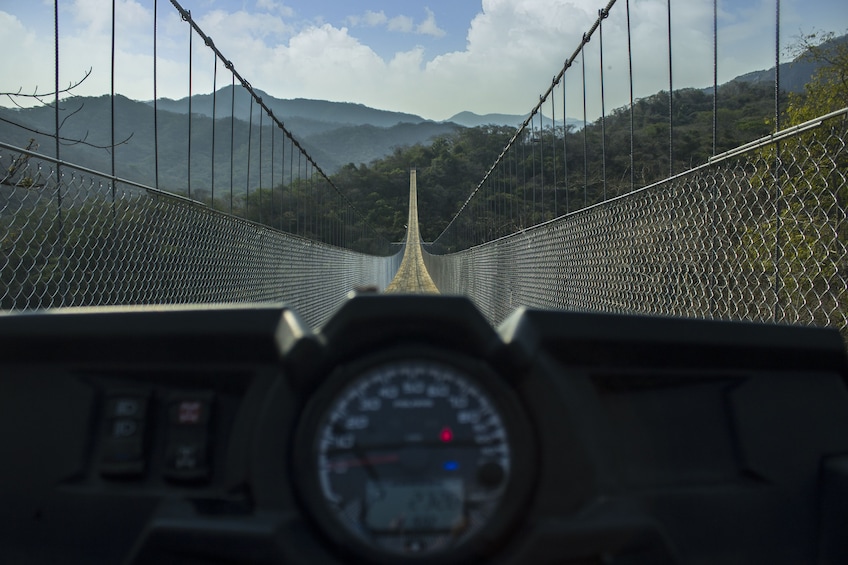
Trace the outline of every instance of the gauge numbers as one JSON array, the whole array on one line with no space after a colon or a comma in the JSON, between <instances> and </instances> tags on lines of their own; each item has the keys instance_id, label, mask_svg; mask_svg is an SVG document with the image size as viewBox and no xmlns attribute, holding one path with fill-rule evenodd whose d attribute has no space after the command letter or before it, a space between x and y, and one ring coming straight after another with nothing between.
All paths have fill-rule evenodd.
<instances>
[{"instance_id":1,"label":"gauge numbers","mask_svg":"<svg viewBox=\"0 0 848 565\"><path fill-rule=\"evenodd\" d=\"M484 527L498 507L508 483L511 466L511 449L503 417L482 384L449 364L423 359L390 362L374 367L350 380L329 404L320 419L313 444L321 493L329 511L346 531L370 546L391 554L425 555L456 547Z\"/></svg>"}]
</instances>

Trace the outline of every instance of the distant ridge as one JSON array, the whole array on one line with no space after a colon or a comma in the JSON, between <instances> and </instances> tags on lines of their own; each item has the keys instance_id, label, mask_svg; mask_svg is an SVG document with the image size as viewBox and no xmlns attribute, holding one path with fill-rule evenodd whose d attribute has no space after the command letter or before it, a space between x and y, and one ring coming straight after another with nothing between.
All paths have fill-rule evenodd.
<instances>
[{"instance_id":1,"label":"distant ridge","mask_svg":"<svg viewBox=\"0 0 848 565\"><path fill-rule=\"evenodd\" d=\"M280 121L292 119L306 119L316 122L330 123L335 127L342 125L368 125L387 128L402 123L418 124L428 121L417 115L371 108L362 104L347 102L335 102L307 99L283 99L277 98L259 89L254 90ZM217 109L215 114L217 118L230 117L233 104L233 86L229 85L217 91L215 103ZM193 94L191 113L212 117L213 94ZM247 118L250 107L251 98L248 91L239 86L235 92L235 116ZM158 99L158 108L181 114L188 114L188 96L178 100L163 98ZM254 103L254 115L258 116L260 110L258 105Z\"/></svg>"},{"instance_id":2,"label":"distant ridge","mask_svg":"<svg viewBox=\"0 0 848 565\"><path fill-rule=\"evenodd\" d=\"M479 115L469 111L463 111L444 121L458 124L465 127L475 127L489 125L509 126L518 127L524 122L529 114L521 115L517 115L493 113L483 115ZM572 118L565 118L568 125L578 129L583 128L583 121ZM543 115L543 119L546 126L550 125L551 121L550 117ZM557 119L556 126L562 126L562 121Z\"/></svg>"}]
</instances>

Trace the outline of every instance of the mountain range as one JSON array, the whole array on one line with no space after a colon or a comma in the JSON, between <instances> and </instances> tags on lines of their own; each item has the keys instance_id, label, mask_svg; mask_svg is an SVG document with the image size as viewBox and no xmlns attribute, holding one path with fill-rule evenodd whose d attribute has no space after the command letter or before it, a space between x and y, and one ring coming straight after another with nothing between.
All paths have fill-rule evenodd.
<instances>
[{"instance_id":1,"label":"mountain range","mask_svg":"<svg viewBox=\"0 0 848 565\"><path fill-rule=\"evenodd\" d=\"M259 148L262 144L262 159L270 159L271 144L276 142L275 152L280 151L283 135L275 130L276 140L272 137L271 120L243 87L227 85L213 94L198 94L178 100L160 99L156 101L159 148L159 186L183 193L188 166L186 140L191 126L192 153L190 161L192 189L208 189L212 184L212 161L215 169L214 191L230 186L230 178L245 179L249 187L258 186L258 171L260 161ZM413 114L374 109L360 104L301 99L280 99L256 89L258 96L329 175L348 163L368 163L391 154L398 148L429 143L437 137L451 134L461 128L495 125L518 127L527 115L459 113L442 122L431 121ZM98 97L70 97L61 102L60 112L63 160L104 171L111 170L112 152L115 156L116 175L151 186L156 182L156 169L153 103L115 96L115 139L118 145L111 149L111 99L106 95ZM43 106L31 108L0 108L0 140L19 147L40 147L43 153L52 155L55 141L50 134L55 128L55 114L52 108ZM801 92L816 68L815 63L797 61L780 65L781 83L786 91ZM774 69L746 73L730 82L773 82ZM567 118L566 123L578 130L584 125L579 119Z\"/></svg>"}]
</instances>

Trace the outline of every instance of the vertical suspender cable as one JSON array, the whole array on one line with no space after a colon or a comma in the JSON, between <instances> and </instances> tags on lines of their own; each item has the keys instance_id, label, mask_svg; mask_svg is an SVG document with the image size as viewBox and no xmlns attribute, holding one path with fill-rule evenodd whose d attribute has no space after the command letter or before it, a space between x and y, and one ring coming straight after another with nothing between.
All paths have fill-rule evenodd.
<instances>
[{"instance_id":1,"label":"vertical suspender cable","mask_svg":"<svg viewBox=\"0 0 848 565\"><path fill-rule=\"evenodd\" d=\"M190 199L191 197L191 150L192 128L192 74L193 67L192 48L193 30L192 26L189 26L189 84L188 107L188 137L187 160L187 194ZM188 14L190 18L190 10Z\"/></svg>"},{"instance_id":2,"label":"vertical suspender cable","mask_svg":"<svg viewBox=\"0 0 848 565\"><path fill-rule=\"evenodd\" d=\"M65 247L62 202L62 175L60 162L60 140L59 131L60 127L59 110L59 82L60 76L59 65L60 61L59 52L59 15L58 0L54 0L54 61L55 69L54 92L55 154L57 162L56 169L57 202L58 238L58 247L60 251L60 305L66 305L67 297L67 284L65 278L66 263L64 245Z\"/></svg>"},{"instance_id":3,"label":"vertical suspender cable","mask_svg":"<svg viewBox=\"0 0 848 565\"><path fill-rule=\"evenodd\" d=\"M777 322L780 318L780 303L781 281L780 277L781 241L781 211L782 187L780 181L780 169L781 163L780 150L780 143L778 140L775 144L774 169L775 205L775 214L774 269L775 273L774 280L774 304L773 321ZM774 100L775 120L774 132L778 132L780 128L780 109L779 105L780 79L780 0L775 1L775 61L774 88L775 96Z\"/></svg>"},{"instance_id":4,"label":"vertical suspender cable","mask_svg":"<svg viewBox=\"0 0 848 565\"><path fill-rule=\"evenodd\" d=\"M109 289L113 292L120 286L115 283L117 272L116 258L119 254L114 247L120 239L116 229L117 218L116 201L116 167L115 118L115 65L116 51L115 47L116 37L116 1L112 0L111 25L111 50L110 57L111 61L110 76L110 144L111 177L110 181L111 203L112 221L110 238L113 242L109 255Z\"/></svg>"},{"instance_id":5,"label":"vertical suspender cable","mask_svg":"<svg viewBox=\"0 0 848 565\"><path fill-rule=\"evenodd\" d=\"M632 192L635 187L635 164L634 153L635 149L634 140L634 133L635 129L634 122L634 96L633 73L631 35L630 2L626 0L627 37L628 55L629 86L630 106L630 191Z\"/></svg>"},{"instance_id":6,"label":"vertical suspender cable","mask_svg":"<svg viewBox=\"0 0 848 565\"><path fill-rule=\"evenodd\" d=\"M112 0L111 41L111 66L110 81L111 85L110 94L110 102L111 108L110 112L111 122L110 152L111 156L111 173L112 177L111 182L112 188L111 192L113 205L113 214L114 212L115 190L116 164L115 166L115 65L115 54L116 28L115 24L116 20L116 0Z\"/></svg>"},{"instance_id":7,"label":"vertical suspender cable","mask_svg":"<svg viewBox=\"0 0 848 565\"><path fill-rule=\"evenodd\" d=\"M521 163L522 171L522 214L523 214L521 227L523 228L528 226L527 209L527 201L526 188L527 180L526 157L526 129L525 131L524 140L521 145L522 147L522 159Z\"/></svg>"},{"instance_id":8,"label":"vertical suspender cable","mask_svg":"<svg viewBox=\"0 0 848 565\"><path fill-rule=\"evenodd\" d=\"M315 209L317 205L317 194L315 190L314 179L314 172L311 160L306 158L304 165L307 183L307 208L305 212L306 228L311 239L317 239L317 231L315 221L316 217L315 213Z\"/></svg>"},{"instance_id":9,"label":"vertical suspender cable","mask_svg":"<svg viewBox=\"0 0 848 565\"><path fill-rule=\"evenodd\" d=\"M553 165L553 184L554 206L554 218L558 217L557 181L557 160L556 139L556 123L555 100L554 93L552 89L551 96L552 126L552 143Z\"/></svg>"},{"instance_id":10,"label":"vertical suspender cable","mask_svg":"<svg viewBox=\"0 0 848 565\"><path fill-rule=\"evenodd\" d=\"M285 131L283 131L281 146L281 176L280 180L281 192L280 212L281 218L281 230L286 231L290 231L290 225L286 224L284 216L285 212L286 192L285 194L286 182L286 166L286 138ZM289 202L291 203L291 189L290 182L289 185ZM291 165L289 168L289 175L291 175ZM291 204L288 206L291 210Z\"/></svg>"},{"instance_id":11,"label":"vertical suspender cable","mask_svg":"<svg viewBox=\"0 0 848 565\"><path fill-rule=\"evenodd\" d=\"M215 168L216 154L215 155L216 135L216 112L217 106L216 102L217 94L217 72L218 60L217 56L214 56L213 84L212 103L212 129L211 152L211 195L210 206L214 209Z\"/></svg>"},{"instance_id":12,"label":"vertical suspender cable","mask_svg":"<svg viewBox=\"0 0 848 565\"><path fill-rule=\"evenodd\" d=\"M671 4L671 0L667 0L668 41L668 62L669 84L668 102L669 112L669 177L673 176L673 94L672 51L672 37Z\"/></svg>"},{"instance_id":13,"label":"vertical suspender cable","mask_svg":"<svg viewBox=\"0 0 848 565\"><path fill-rule=\"evenodd\" d=\"M588 203L587 195L588 187L588 150L587 127L588 129L587 116L586 85L585 54L585 44L588 39L584 33L583 40L583 44L581 48L582 86L583 92L583 139L584 161L584 199L583 206L586 207Z\"/></svg>"},{"instance_id":14,"label":"vertical suspender cable","mask_svg":"<svg viewBox=\"0 0 848 565\"><path fill-rule=\"evenodd\" d=\"M154 0L153 35L153 78L154 132L154 149L155 179L155 187L159 190L159 162L158 139L158 109L157 80L157 14L158 0Z\"/></svg>"},{"instance_id":15,"label":"vertical suspender cable","mask_svg":"<svg viewBox=\"0 0 848 565\"><path fill-rule=\"evenodd\" d=\"M717 72L718 68L717 55L718 48L717 43L718 38L717 33L717 0L713 0L713 102L712 145L712 154L714 157L717 153L717 129L718 125L717 118L718 102L717 83Z\"/></svg>"},{"instance_id":16,"label":"vertical suspender cable","mask_svg":"<svg viewBox=\"0 0 848 565\"><path fill-rule=\"evenodd\" d=\"M566 101L566 74L564 71L562 80L563 94L562 100L563 108L563 113L562 111L564 125L563 138L564 187L565 191L565 200L566 214L569 214L569 195L568 172L567 149L567 138L569 131L567 122Z\"/></svg>"},{"instance_id":17,"label":"vertical suspender cable","mask_svg":"<svg viewBox=\"0 0 848 565\"><path fill-rule=\"evenodd\" d=\"M718 187L715 183L710 189L711 197L710 205L712 212L712 216L710 228L710 260L708 284L709 300L709 317L713 318L717 315L716 294L719 265L716 252L717 238L718 216L717 211ZM713 105L712 128L712 156L717 155L717 137L718 121L717 117L718 105L717 78L718 63L717 56L718 49L717 44L718 40L717 25L717 0L713 0Z\"/></svg>"},{"instance_id":18,"label":"vertical suspender cable","mask_svg":"<svg viewBox=\"0 0 848 565\"><path fill-rule=\"evenodd\" d=\"M515 228L515 217L513 214L512 203L513 199L512 174L512 162L515 157L514 150L513 148L506 157L507 158L506 167L506 180L507 186L505 187L507 198L509 198L509 231L513 231Z\"/></svg>"},{"instance_id":19,"label":"vertical suspender cable","mask_svg":"<svg viewBox=\"0 0 848 565\"><path fill-rule=\"evenodd\" d=\"M300 197L302 193L303 189L301 185L303 183L298 182L298 190L296 196L296 233L300 234L300 212L302 207L300 201ZM301 155L302 154L298 153L298 181L300 181L301 177Z\"/></svg>"},{"instance_id":20,"label":"vertical suspender cable","mask_svg":"<svg viewBox=\"0 0 848 565\"><path fill-rule=\"evenodd\" d=\"M229 213L233 214L233 196L234 188L233 184L234 180L234 125L235 103L235 75L232 71L232 64L228 61L226 66L231 72L232 81L231 86L231 123L230 156L230 200Z\"/></svg>"},{"instance_id":21,"label":"vertical suspender cable","mask_svg":"<svg viewBox=\"0 0 848 565\"><path fill-rule=\"evenodd\" d=\"M259 217L258 218L260 223L262 223L262 192L263 188L262 179L262 156L263 158L262 149L263 125L263 116L262 107L259 110L259 138L258 149L259 155L258 178Z\"/></svg>"},{"instance_id":22,"label":"vertical suspender cable","mask_svg":"<svg viewBox=\"0 0 848 565\"><path fill-rule=\"evenodd\" d=\"M531 142L533 170L532 179L532 207L530 225L534 225L538 223L536 219L537 215L536 202L536 186L537 180L535 156L536 135L535 130L535 123L534 116L531 115L531 129L532 131Z\"/></svg>"},{"instance_id":23,"label":"vertical suspender cable","mask_svg":"<svg viewBox=\"0 0 848 565\"><path fill-rule=\"evenodd\" d=\"M776 0L776 13L775 36L775 64L774 87L774 99L775 125L774 129L775 133L779 131L781 126L780 121L780 107L779 103L780 89L780 0Z\"/></svg>"},{"instance_id":24,"label":"vertical suspender cable","mask_svg":"<svg viewBox=\"0 0 848 565\"><path fill-rule=\"evenodd\" d=\"M59 64L59 27L58 0L54 0L54 48L55 52L54 57L55 74L54 89L54 99L55 151L56 161L60 160L60 146L59 139L60 120L59 113L60 109L59 100L59 81L60 77ZM61 190L59 187L59 209L61 214ZM60 180L57 172L57 183Z\"/></svg>"},{"instance_id":25,"label":"vertical suspender cable","mask_svg":"<svg viewBox=\"0 0 848 565\"><path fill-rule=\"evenodd\" d=\"M601 116L601 138L602 170L603 194L602 200L606 202L607 196L606 155L605 140L606 142L605 121L605 102L604 79L603 48L603 19L607 17L607 12L603 9L599 11L598 27L599 35L600 80L601 102L602 115Z\"/></svg>"},{"instance_id":26,"label":"vertical suspender cable","mask_svg":"<svg viewBox=\"0 0 848 565\"><path fill-rule=\"evenodd\" d=\"M250 169L251 161L252 139L252 134L253 120L252 116L253 112L253 98L250 96L249 115L249 119L247 152L246 173L246 183L245 204L244 217L249 219L249 204L250 182Z\"/></svg>"},{"instance_id":27,"label":"vertical suspender cable","mask_svg":"<svg viewBox=\"0 0 848 565\"><path fill-rule=\"evenodd\" d=\"M540 122L539 147L540 147L540 172L541 178L540 204L542 216L540 220L545 221L546 217L544 204L545 178L544 170L545 166L543 148L544 150L544 125L542 107L542 97L540 96L539 114Z\"/></svg>"},{"instance_id":28,"label":"vertical suspender cable","mask_svg":"<svg viewBox=\"0 0 848 565\"><path fill-rule=\"evenodd\" d=\"M292 233L297 233L297 222L298 214L297 199L293 185L293 170L294 172L293 159L294 153L293 140L289 138L290 151L289 156L290 165L289 170L289 195L291 202L291 207L294 211L295 231L292 232L291 222L288 227L288 231Z\"/></svg>"}]
</instances>

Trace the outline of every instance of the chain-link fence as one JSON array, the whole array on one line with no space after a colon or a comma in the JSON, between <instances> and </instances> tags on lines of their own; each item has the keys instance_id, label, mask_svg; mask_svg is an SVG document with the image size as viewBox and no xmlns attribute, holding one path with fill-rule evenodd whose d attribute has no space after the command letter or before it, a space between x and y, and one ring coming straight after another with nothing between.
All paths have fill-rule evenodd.
<instances>
[{"instance_id":1,"label":"chain-link fence","mask_svg":"<svg viewBox=\"0 0 848 565\"><path fill-rule=\"evenodd\" d=\"M126 182L116 182L107 176L0 143L0 308L8 310L97 305L157 304L253 301L283 301L295 308L308 324L319 325L343 302L348 292L360 286L387 287L397 270L402 252L383 257L368 255L298 237L229 215L189 200Z\"/></svg>"},{"instance_id":2,"label":"chain-link fence","mask_svg":"<svg viewBox=\"0 0 848 565\"><path fill-rule=\"evenodd\" d=\"M424 254L427 268L442 293L468 294L492 322L499 322L518 306L826 325L837 327L848 337L848 182L848 108L712 159L710 163L651 186L512 235L450 255Z\"/></svg>"}]
</instances>

